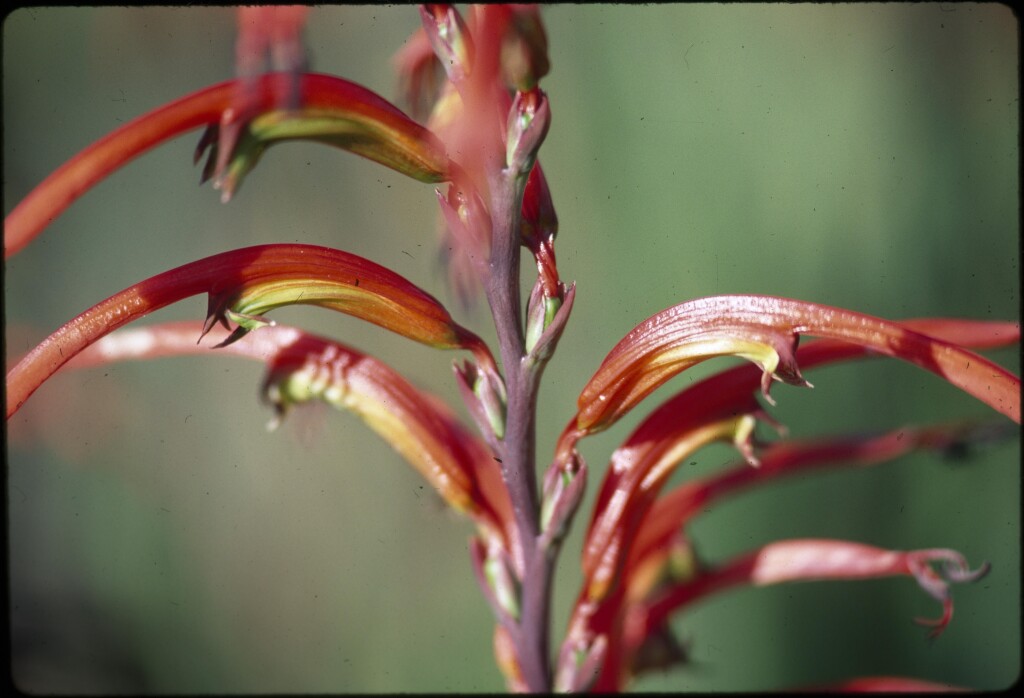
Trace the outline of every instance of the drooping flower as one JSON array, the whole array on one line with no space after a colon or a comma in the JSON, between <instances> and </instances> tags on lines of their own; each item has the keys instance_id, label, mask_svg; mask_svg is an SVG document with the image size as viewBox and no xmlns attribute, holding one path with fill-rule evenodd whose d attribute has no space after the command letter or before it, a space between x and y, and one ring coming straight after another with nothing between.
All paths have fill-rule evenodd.
<instances>
[{"instance_id":1,"label":"drooping flower","mask_svg":"<svg viewBox=\"0 0 1024 698\"><path fill-rule=\"evenodd\" d=\"M1001 423L957 423L927 427L904 427L882 434L862 434L802 441L782 441L769 446L759 453L760 466L754 469L743 463L714 474L687 482L660 497L644 518L626 564L630 598L640 598L650 591L652 583L673 553L673 540L695 516L709 511L717 501L749 488L812 470L844 466L867 467L890 461L916 449L928 449L944 453L951 453L1009 437L1014 430Z\"/></svg>"},{"instance_id":2,"label":"drooping flower","mask_svg":"<svg viewBox=\"0 0 1024 698\"><path fill-rule=\"evenodd\" d=\"M892 551L859 543L837 540L799 539L770 543L718 566L703 569L689 579L664 591L637 613L644 615L646 627L655 627L661 624L670 612L714 592L742 584L761 586L798 581L844 580L865 579L902 575L914 577L922 589L942 604L942 615L937 619L914 619L917 623L931 627L929 637L940 635L952 618L953 606L948 584L977 581L988 572L988 564L972 571L962 554L949 549L931 549L911 551Z\"/></svg>"},{"instance_id":3,"label":"drooping flower","mask_svg":"<svg viewBox=\"0 0 1024 698\"><path fill-rule=\"evenodd\" d=\"M229 81L200 90L140 116L82 150L37 185L5 218L4 231L5 259L17 253L79 197L110 174L148 150L172 138L202 126L209 127L197 150L197 160L208 146L216 151L204 172L205 177L227 175L224 193L229 194L267 146L286 139L304 138L346 148L423 181L443 181L448 175L449 162L443 147L431 133L381 97L354 83L330 75L306 74L299 77L298 88L303 111L289 117L281 113L278 104L291 87L291 77L282 73L263 75L254 83L258 112L267 114L230 153L217 146L220 117L234 99L239 82ZM229 155L223 171L216 168L221 150Z\"/></svg>"},{"instance_id":4,"label":"drooping flower","mask_svg":"<svg viewBox=\"0 0 1024 698\"><path fill-rule=\"evenodd\" d=\"M261 394L276 412L270 426L275 426L296 405L317 399L357 415L415 468L450 506L474 519L488 545L517 555L517 531L512 523L511 506L498 469L489 449L460 423L450 408L439 398L420 390L383 362L338 342L282 325L269 326L226 345L221 341L216 351L211 351L212 343L226 338L226 331L215 328L200 344L195 341L202 329L202 323L187 321L121 329L94 342L69 362L68 368L84 368L120 361L184 355L239 357L258 360L267 366Z\"/></svg>"},{"instance_id":5,"label":"drooping flower","mask_svg":"<svg viewBox=\"0 0 1024 698\"><path fill-rule=\"evenodd\" d=\"M482 371L498 374L488 348L479 337L454 322L448 312L437 300L402 277L377 264L345 252L317 246L280 244L255 246L214 255L148 278L93 306L53 333L9 371L7 378L9 418L43 381L87 346L117 328L162 307L200 293L209 294L208 330L216 321L229 328L231 321L238 324L226 342L234 341L256 327L271 324L261 316L276 307L299 304L318 305L361 318L416 341L439 348L464 348L472 351Z\"/></svg>"},{"instance_id":6,"label":"drooping flower","mask_svg":"<svg viewBox=\"0 0 1024 698\"><path fill-rule=\"evenodd\" d=\"M763 416L754 395L763 384L763 370L744 364L713 375L679 392L655 409L614 453L599 490L583 552L584 583L572 617L560 660L560 686L577 680L575 655L587 655L599 640L607 657L593 687L603 691L622 686L622 674L634 659L644 662L683 656L681 648L662 627L645 626L642 644L626 625L628 610L646 597L671 566L683 580L694 570L692 549L680 529L692 513L706 509L712 496L724 495L745 484L759 483L798 468L826 464L831 459L854 459L859 462L889 459L916 447L945 448L990 438L989 429L971 426L906 429L878 438L858 437L812 445L780 443L757 455L762 470L745 466L684 487L656 500L667 475L687 454L713 436L701 426L715 423L716 414L728 421ZM900 327L929 334L930 338L976 348L1003 346L1019 340L1020 328L1016 323L937 319L903 321ZM819 338L799 347L793 358L803 369L878 354L869 345ZM557 472L561 461L575 453L575 443L584 433L572 419L564 432L552 470ZM719 434L740 436L742 446L750 431L726 432ZM741 451L748 463L755 457L748 444Z\"/></svg>"},{"instance_id":7,"label":"drooping flower","mask_svg":"<svg viewBox=\"0 0 1024 698\"><path fill-rule=\"evenodd\" d=\"M607 428L665 381L694 364L716 356L731 355L746 358L762 367L761 392L770 403L769 387L773 379L797 385L807 385L794 358L799 335L808 334L859 344L875 352L905 360L933 372L1018 422L1020 418L1020 380L1005 369L963 348L879 318L822 305L769 296L717 296L690 301L667 309L642 322L614 347L582 391L578 401L577 429L589 434Z\"/></svg>"},{"instance_id":8,"label":"drooping flower","mask_svg":"<svg viewBox=\"0 0 1024 698\"><path fill-rule=\"evenodd\" d=\"M451 167L442 144L433 134L371 91L346 81L333 86L332 100L306 101L305 82L320 76L304 75L297 82L302 105L289 109L260 109L256 105L244 121L231 121L232 136L224 136L224 121L209 124L198 144L194 156L196 163L209 148L209 156L203 170L202 181L213 179L225 202L237 191L243 179L256 165L266 149L276 143L292 140L313 141L353 152L422 182L437 183L451 177ZM277 75L287 89L287 76Z\"/></svg>"}]
</instances>

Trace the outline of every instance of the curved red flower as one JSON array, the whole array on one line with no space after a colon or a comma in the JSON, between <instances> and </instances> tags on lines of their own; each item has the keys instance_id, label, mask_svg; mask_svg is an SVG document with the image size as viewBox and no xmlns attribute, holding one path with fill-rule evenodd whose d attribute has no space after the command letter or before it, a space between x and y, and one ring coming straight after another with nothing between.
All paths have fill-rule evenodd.
<instances>
[{"instance_id":1,"label":"curved red flower","mask_svg":"<svg viewBox=\"0 0 1024 698\"><path fill-rule=\"evenodd\" d=\"M762 367L761 392L771 402L768 392L772 379L805 386L794 353L800 335L807 334L858 344L872 351L905 360L935 373L1019 423L1020 419L1020 379L992 362L951 343L917 332L899 324L851 311L789 299L764 296L716 296L687 302L664 310L640 324L612 349L579 396L576 428L587 434L607 428L665 381L694 364L716 356L731 355L748 359Z\"/></svg>"},{"instance_id":2,"label":"curved red flower","mask_svg":"<svg viewBox=\"0 0 1024 698\"><path fill-rule=\"evenodd\" d=\"M196 294L209 293L208 329L217 321L228 327L231 320L239 325L225 342L232 342L252 329L270 323L261 314L281 306L299 304L318 305L358 317L419 342L439 348L465 348L473 352L483 370L496 375L495 364L485 344L477 336L456 323L436 299L394 272L363 258L341 251L312 245L274 244L239 249L207 257L146 279L93 306L54 332L7 373L7 412L9 418L48 377L71 358L104 335L159 308Z\"/></svg>"}]
</instances>

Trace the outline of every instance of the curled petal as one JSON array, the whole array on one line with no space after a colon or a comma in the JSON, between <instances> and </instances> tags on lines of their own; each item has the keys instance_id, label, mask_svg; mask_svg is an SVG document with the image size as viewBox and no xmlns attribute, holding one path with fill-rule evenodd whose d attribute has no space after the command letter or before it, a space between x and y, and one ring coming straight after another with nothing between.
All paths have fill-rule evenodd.
<instances>
[{"instance_id":1,"label":"curled petal","mask_svg":"<svg viewBox=\"0 0 1024 698\"><path fill-rule=\"evenodd\" d=\"M715 498L756 482L842 458L865 464L891 458L915 446L957 451L966 443L990 439L989 430L966 424L924 429L903 429L875 437L856 437L803 444L776 444L759 454L762 465L756 469L746 465L678 489L653 504L628 552L617 550L622 537L614 537L604 552L611 560L627 555L625 576L629 584L612 587L600 601L593 601L586 583L575 605L563 655L570 644L587 643L601 633L613 633L624 620L625 604L644 598L664 577L662 573L671 560L674 582L693 581L687 593L706 593L729 580L724 576L700 575L690 545L679 541L679 529L689 517ZM764 374L753 366L744 365L723 371L678 393L649 415L613 456L613 463L656 461L670 462L672 448L686 440L692 430L694 414L719 410L724 414L756 413L757 404L753 397ZM942 319L906 320L903 325L943 340L981 348L1001 346L1019 341L1020 329L1017 323ZM803 368L878 354L865 346L837 340L819 339L801 346L796 354ZM583 433L572 419L559 442L552 472L570 459ZM621 686L625 659L619 652L603 670L596 686L600 690L614 690ZM605 507L611 507L616 478L623 478L612 464L608 469L598 497L592 528ZM647 630L631 632L626 652L635 654L654 625L640 623Z\"/></svg>"},{"instance_id":2,"label":"curled petal","mask_svg":"<svg viewBox=\"0 0 1024 698\"><path fill-rule=\"evenodd\" d=\"M713 356L730 355L745 357L762 367L762 391L765 395L772 378L799 385L804 384L793 354L799 334L811 334L860 345L870 350L912 362L935 373L1018 422L1020 418L1020 380L1001 367L958 346L912 330L900 324L841 309L782 298L762 296L717 296L683 303L656 314L635 328L611 351L578 398L577 428L590 433L606 428L664 382L686 368Z\"/></svg>"},{"instance_id":3,"label":"curled petal","mask_svg":"<svg viewBox=\"0 0 1024 698\"><path fill-rule=\"evenodd\" d=\"M860 463L872 463L895 457L913 448L931 448L952 452L1009 432L986 425L955 424L930 428L903 428L886 435L853 437L815 442L776 444L760 455L764 465L759 469L740 467L717 476L695 482L671 493L656 505L644 522L635 546L642 551L669 539L694 511L707 504L707 500L730 492L734 489L803 468L826 464L841 459L852 459ZM612 487L618 469L614 466L628 456L633 461L668 458L678 441L686 439L694 412L757 413L757 406L751 396L763 375L751 366L740 366L716 374L685 389L663 403L646 418L615 453L600 492ZM901 322L903 326L926 333L934 338L978 348L1002 346L1019 340L1020 328L1016 323L942 319L916 319ZM812 341L798 348L797 359L804 368L875 354L865 346L836 340L823 339ZM580 435L570 423L559 450L569 452Z\"/></svg>"},{"instance_id":4,"label":"curled petal","mask_svg":"<svg viewBox=\"0 0 1024 698\"><path fill-rule=\"evenodd\" d=\"M239 250L226 255L246 255L252 257L233 279L226 271L216 284L222 288L210 289L209 324L217 320L226 326L230 318L257 318L278 307L300 304L330 308L368 321L422 343L439 348L472 347L480 341L468 331L457 325L437 300L408 281L387 269L368 260L339 250L309 245L268 245ZM230 339L244 334L244 324ZM196 264L222 257L218 255Z\"/></svg>"},{"instance_id":5,"label":"curled petal","mask_svg":"<svg viewBox=\"0 0 1024 698\"><path fill-rule=\"evenodd\" d=\"M670 613L712 593L743 584L761 586L786 582L805 581L865 579L904 575L913 576L924 590L943 604L943 612L940 618L922 622L933 627L929 634L932 638L941 633L952 617L952 602L948 588L950 582L974 581L987 573L988 565L972 572L961 554L951 550L935 549L905 552L886 550L862 544L838 540L803 539L774 542L719 567L704 570L701 575L666 590L645 607L646 629L652 630L660 626ZM940 566L938 571L931 566L937 562Z\"/></svg>"},{"instance_id":6,"label":"curled petal","mask_svg":"<svg viewBox=\"0 0 1024 698\"><path fill-rule=\"evenodd\" d=\"M9 418L40 384L77 353L106 334L153 311L193 295L207 293L210 297L210 314L207 329L217 320L227 327L231 318L242 323L226 341L235 341L252 327L263 322L259 314L283 305L302 303L320 305L364 319L414 340L439 348L470 348L484 370L497 372L487 346L475 335L458 325L436 299L395 273L368 260L340 251L314 245L260 245L214 255L144 280L95 305L53 333L9 371L7 378Z\"/></svg>"},{"instance_id":7,"label":"curled petal","mask_svg":"<svg viewBox=\"0 0 1024 698\"><path fill-rule=\"evenodd\" d=\"M693 410L693 405L700 405L702 410L724 409L731 405L734 410L753 409L756 404L751 399L751 393L757 389L764 374L751 366L741 365L715 374L679 392L650 413L624 444L630 447L665 448L664 444L685 434L687 421L677 419L677 414L686 414ZM935 318L900 321L901 325L939 340L979 349L1005 346L1020 340L1020 326L1016 323ZM880 355L866 346L833 339L817 339L800 346L796 354L799 365L806 369L843 361ZM576 427L576 420L572 420L566 428L558 445L559 454L569 453L585 432ZM954 433L947 444L951 448L960 448L965 442L965 435ZM931 431L927 434L916 434L922 438L943 440L939 433ZM977 440L977 435L973 435L965 443Z\"/></svg>"}]
</instances>

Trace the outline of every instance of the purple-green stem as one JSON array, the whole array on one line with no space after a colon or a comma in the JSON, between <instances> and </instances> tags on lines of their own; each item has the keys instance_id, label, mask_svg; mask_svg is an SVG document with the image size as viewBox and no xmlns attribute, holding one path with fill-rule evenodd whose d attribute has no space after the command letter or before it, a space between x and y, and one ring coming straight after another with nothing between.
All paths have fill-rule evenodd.
<instances>
[{"instance_id":1,"label":"purple-green stem","mask_svg":"<svg viewBox=\"0 0 1024 698\"><path fill-rule=\"evenodd\" d=\"M537 390L540 371L527 367L520 293L519 234L522 197L526 179L500 168L490 178L491 199L492 243L489 274L485 284L485 291L495 324L507 393L506 423L499 456L504 479L507 485L523 551L519 626L509 629L516 648L523 681L531 692L548 692L552 689L549 647L550 597L554 566L554 551L540 543L539 504L535 466L535 426Z\"/></svg>"}]
</instances>

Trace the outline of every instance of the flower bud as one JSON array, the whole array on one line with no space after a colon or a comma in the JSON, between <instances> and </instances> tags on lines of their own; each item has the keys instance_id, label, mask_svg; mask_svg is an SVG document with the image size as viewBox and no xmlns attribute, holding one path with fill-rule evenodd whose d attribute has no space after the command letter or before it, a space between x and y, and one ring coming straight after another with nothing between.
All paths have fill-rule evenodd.
<instances>
[{"instance_id":1,"label":"flower bud","mask_svg":"<svg viewBox=\"0 0 1024 698\"><path fill-rule=\"evenodd\" d=\"M531 293L527 306L527 313L525 347L527 352L531 352L545 329L549 326L555 314L560 307L562 299L558 296L550 297L545 294L542 280L538 279Z\"/></svg>"},{"instance_id":2,"label":"flower bud","mask_svg":"<svg viewBox=\"0 0 1024 698\"><path fill-rule=\"evenodd\" d=\"M506 162L507 169L519 176L527 176L535 162L537 153L550 127L550 107L545 93L537 87L527 92L517 92L509 111L507 125Z\"/></svg>"},{"instance_id":3,"label":"flower bud","mask_svg":"<svg viewBox=\"0 0 1024 698\"><path fill-rule=\"evenodd\" d=\"M567 532L572 519L585 493L587 470L586 464L581 455L574 452L569 462L564 464L553 464L545 477L543 498L541 508L541 526L544 545L549 546L557 545Z\"/></svg>"},{"instance_id":4,"label":"flower bud","mask_svg":"<svg viewBox=\"0 0 1024 698\"><path fill-rule=\"evenodd\" d=\"M471 561L478 583L497 618L502 624L517 621L520 613L520 585L513 568L512 561L507 551L499 544L492 542L486 543L478 537L470 540L470 553Z\"/></svg>"},{"instance_id":5,"label":"flower bud","mask_svg":"<svg viewBox=\"0 0 1024 698\"><path fill-rule=\"evenodd\" d=\"M549 298L544 296L540 289L543 285L543 280L539 278L528 305L526 348L528 353L527 361L532 365L545 362L550 358L564 329L572 309L575 293L575 283L566 290L564 284L559 284L560 295Z\"/></svg>"},{"instance_id":6,"label":"flower bud","mask_svg":"<svg viewBox=\"0 0 1024 698\"><path fill-rule=\"evenodd\" d=\"M511 14L508 32L502 47L501 62L506 83L519 90L529 90L536 86L539 80L550 71L547 38L537 5L515 5Z\"/></svg>"},{"instance_id":7,"label":"flower bud","mask_svg":"<svg viewBox=\"0 0 1024 698\"><path fill-rule=\"evenodd\" d=\"M457 363L454 367L458 386L464 401L480 431L492 445L504 437L507 403L505 388L498 375L492 371L482 371L477 365L467 362L460 367Z\"/></svg>"},{"instance_id":8,"label":"flower bud","mask_svg":"<svg viewBox=\"0 0 1024 698\"><path fill-rule=\"evenodd\" d=\"M434 51L452 82L457 84L463 81L470 73L474 51L470 34L463 19L456 9L451 4L427 4L420 6L420 13L425 31Z\"/></svg>"}]
</instances>

